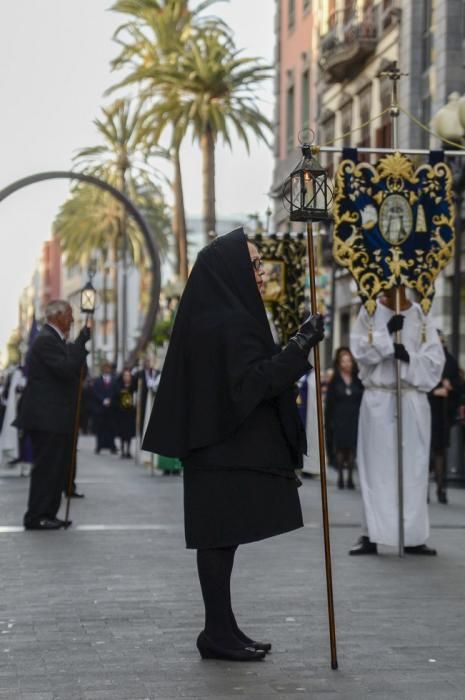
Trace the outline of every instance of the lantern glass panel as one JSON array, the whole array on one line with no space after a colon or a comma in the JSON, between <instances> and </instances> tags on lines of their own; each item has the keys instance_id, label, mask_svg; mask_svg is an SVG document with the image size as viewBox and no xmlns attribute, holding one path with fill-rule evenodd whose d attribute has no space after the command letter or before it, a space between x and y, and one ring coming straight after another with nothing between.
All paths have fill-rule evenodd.
<instances>
[{"instance_id":1,"label":"lantern glass panel","mask_svg":"<svg viewBox=\"0 0 465 700\"><path fill-rule=\"evenodd\" d=\"M292 209L300 209L302 205L301 198L302 190L300 172L292 176L291 183L291 191Z\"/></svg>"}]
</instances>

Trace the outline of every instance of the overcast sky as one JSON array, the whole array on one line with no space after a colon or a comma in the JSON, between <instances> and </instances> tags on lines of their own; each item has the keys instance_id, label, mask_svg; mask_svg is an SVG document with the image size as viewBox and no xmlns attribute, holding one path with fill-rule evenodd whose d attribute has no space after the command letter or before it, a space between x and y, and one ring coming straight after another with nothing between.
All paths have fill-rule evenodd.
<instances>
[{"instance_id":1,"label":"overcast sky","mask_svg":"<svg viewBox=\"0 0 465 700\"><path fill-rule=\"evenodd\" d=\"M112 98L104 98L103 93L119 75L110 73L109 62L118 51L111 36L125 17L108 11L112 0L16 0L1 3L0 42L0 189L15 180L37 172L72 168L72 157L79 148L99 142L92 121ZM0 351L16 325L18 298L23 287L28 284L43 241L49 238L52 224L59 207L66 197L69 185L62 181L51 181L24 188L0 204L0 232L2 244L2 272L0 276ZM267 192L270 186L273 164L271 150L252 141L251 156L239 143L231 151L220 146L217 150L217 216L243 216L257 212L263 214L269 203ZM209 9L233 27L237 45L248 55L261 56L272 63L274 43L274 0L229 0ZM199 214L201 210L201 164L199 151L189 144L183 148L183 168L187 215ZM271 118L273 109L272 84L261 91L263 111Z\"/></svg>"}]
</instances>

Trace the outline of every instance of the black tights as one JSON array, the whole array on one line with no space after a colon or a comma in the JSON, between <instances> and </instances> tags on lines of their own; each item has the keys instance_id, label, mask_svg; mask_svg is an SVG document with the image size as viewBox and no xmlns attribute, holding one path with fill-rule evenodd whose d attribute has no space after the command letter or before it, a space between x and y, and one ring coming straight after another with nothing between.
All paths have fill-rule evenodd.
<instances>
[{"instance_id":1,"label":"black tights","mask_svg":"<svg viewBox=\"0 0 465 700\"><path fill-rule=\"evenodd\" d=\"M197 549L197 565L201 589L205 607L205 634L217 644L227 648L241 648L251 640L239 629L232 610L230 584L235 554L237 546L209 549Z\"/></svg>"}]
</instances>

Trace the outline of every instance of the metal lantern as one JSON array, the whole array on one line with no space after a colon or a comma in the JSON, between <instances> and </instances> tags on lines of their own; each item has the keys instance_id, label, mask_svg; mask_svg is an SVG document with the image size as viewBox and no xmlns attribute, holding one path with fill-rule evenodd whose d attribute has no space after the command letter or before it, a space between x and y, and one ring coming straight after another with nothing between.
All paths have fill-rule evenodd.
<instances>
[{"instance_id":1,"label":"metal lantern","mask_svg":"<svg viewBox=\"0 0 465 700\"><path fill-rule=\"evenodd\" d=\"M86 284L81 291L80 300L81 312L88 314L92 314L95 312L96 302L96 291L92 284L90 280Z\"/></svg>"},{"instance_id":2,"label":"metal lantern","mask_svg":"<svg viewBox=\"0 0 465 700\"><path fill-rule=\"evenodd\" d=\"M326 171L313 155L311 146L307 144L302 144L302 159L290 175L287 184L285 197L289 207L290 220L301 222L324 221L330 218L329 209L332 199L332 189L328 175Z\"/></svg>"}]
</instances>

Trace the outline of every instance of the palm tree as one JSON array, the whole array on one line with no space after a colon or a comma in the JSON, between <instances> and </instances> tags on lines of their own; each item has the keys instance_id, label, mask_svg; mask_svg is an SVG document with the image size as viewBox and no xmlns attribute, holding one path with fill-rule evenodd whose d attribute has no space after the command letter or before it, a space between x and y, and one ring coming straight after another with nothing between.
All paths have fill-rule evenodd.
<instances>
[{"instance_id":1,"label":"palm tree","mask_svg":"<svg viewBox=\"0 0 465 700\"><path fill-rule=\"evenodd\" d=\"M271 123L260 110L254 92L261 82L270 78L270 67L257 58L242 57L230 38L214 29L207 29L196 36L176 62L164 70L162 79L166 87L163 99L154 104L151 112L157 125L155 132L157 139L166 127L174 123L181 140L190 128L194 139L199 143L202 155L203 203L204 234L206 244L216 228L215 197L215 147L220 137L232 149L232 129L250 152L249 132L267 143L266 131L271 129Z\"/></svg>"},{"instance_id":2,"label":"palm tree","mask_svg":"<svg viewBox=\"0 0 465 700\"><path fill-rule=\"evenodd\" d=\"M114 342L114 361L117 362L117 352L119 340L118 315L118 263L121 258L120 222L123 215L122 206L112 195L86 183L80 183L71 190L71 195L61 207L54 223L54 231L59 240L69 266L78 265L82 267L88 266L97 251L103 260L109 260L112 277L113 326ZM131 199L144 215L162 255L167 253L170 226L167 208L158 188L146 183L138 186L137 193L131 192ZM129 218L127 224L128 253L131 260L142 271L145 266L146 257L143 237L137 225Z\"/></svg>"},{"instance_id":3,"label":"palm tree","mask_svg":"<svg viewBox=\"0 0 465 700\"><path fill-rule=\"evenodd\" d=\"M152 104L154 98L164 100L165 86L160 78L166 68L176 63L186 44L195 33L207 27L217 26L217 30L225 31L225 25L216 19L203 16L203 12L217 0L204 0L194 10L190 10L188 0L117 0L111 9L129 15L131 19L116 30L115 39L121 48L120 54L112 63L113 70L130 66L129 75L113 87L110 91L132 84L142 85L143 89L142 98ZM172 122L171 141L170 152L174 168L173 189L174 197L173 220L173 231L175 235L177 259L177 272L182 282L186 281L188 273L187 237L180 157L180 147L185 131ZM147 133L150 143L158 143L157 124L152 124L153 133L151 139Z\"/></svg>"},{"instance_id":4,"label":"palm tree","mask_svg":"<svg viewBox=\"0 0 465 700\"><path fill-rule=\"evenodd\" d=\"M118 31L116 36L123 49L113 64L114 68L130 65L130 74L114 88L138 82L151 98L152 106L147 113L153 118L153 141L157 142L166 128L171 127L173 144L178 166L180 145L190 128L201 149L203 162L203 207L205 240L216 227L215 204L215 147L220 135L231 148L231 126L249 150L248 132L253 132L259 140L266 140L266 131L271 128L270 122L260 111L254 92L261 82L271 77L271 68L259 59L242 57L224 23L210 19L200 22L197 17L190 16L186 25L182 23L189 14L187 0L120 0L112 8L127 12L136 11L137 21L124 25L119 31L126 32L129 38L123 41ZM202 10L211 3L201 4Z\"/></svg>"},{"instance_id":5,"label":"palm tree","mask_svg":"<svg viewBox=\"0 0 465 700\"><path fill-rule=\"evenodd\" d=\"M97 176L116 187L131 199L136 199L140 194L141 181L150 188L152 178L160 176L149 164L148 159L152 155L160 156L165 154L159 149L147 149L145 123L142 114L142 105L129 100L117 100L112 106L103 109L103 118L93 120L103 141L98 145L81 149L75 158L77 165L83 172ZM127 215L124 207L115 204L117 215L113 222L117 232L113 235L114 289L115 297L114 312L115 316L114 323L115 354L117 359L119 342L117 284L117 261L122 258L123 275L122 286L122 358L124 363L126 358L127 346L127 281L128 247L129 243ZM157 192L161 198L161 192L158 188Z\"/></svg>"}]
</instances>

